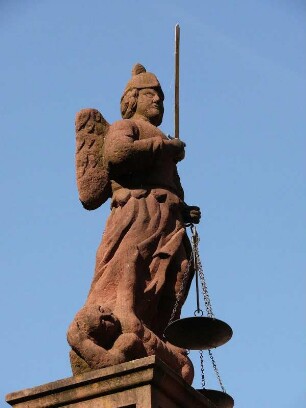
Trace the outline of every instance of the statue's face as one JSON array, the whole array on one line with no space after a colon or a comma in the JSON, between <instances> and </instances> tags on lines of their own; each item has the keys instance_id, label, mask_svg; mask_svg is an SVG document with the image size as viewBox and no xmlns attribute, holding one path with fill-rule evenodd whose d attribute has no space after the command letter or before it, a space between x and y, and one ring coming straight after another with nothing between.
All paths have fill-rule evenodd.
<instances>
[{"instance_id":1,"label":"statue's face","mask_svg":"<svg viewBox=\"0 0 306 408\"><path fill-rule=\"evenodd\" d=\"M161 124L164 110L163 103L163 94L159 88L143 88L145 89L140 89L137 101L136 113L148 119L153 125L157 126Z\"/></svg>"}]
</instances>

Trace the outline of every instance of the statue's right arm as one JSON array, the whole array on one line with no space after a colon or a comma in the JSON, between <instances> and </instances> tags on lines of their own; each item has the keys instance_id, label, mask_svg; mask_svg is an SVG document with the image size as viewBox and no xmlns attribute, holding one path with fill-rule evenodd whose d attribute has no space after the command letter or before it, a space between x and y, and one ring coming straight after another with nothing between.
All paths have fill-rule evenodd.
<instances>
[{"instance_id":1,"label":"statue's right arm","mask_svg":"<svg viewBox=\"0 0 306 408\"><path fill-rule=\"evenodd\" d=\"M179 161L182 157L183 143L175 143L171 140L164 139L158 136L139 140L139 130L136 124L131 120L122 120L115 123L111 126L105 139L104 152L104 158L109 167L110 171L118 175L133 171L146 170L152 167L155 161L161 159Z\"/></svg>"}]
</instances>

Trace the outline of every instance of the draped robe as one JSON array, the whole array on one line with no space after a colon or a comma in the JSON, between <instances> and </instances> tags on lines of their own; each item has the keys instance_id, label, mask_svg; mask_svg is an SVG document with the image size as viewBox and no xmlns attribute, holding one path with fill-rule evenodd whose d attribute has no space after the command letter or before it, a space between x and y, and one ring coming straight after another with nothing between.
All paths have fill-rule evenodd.
<instances>
[{"instance_id":1,"label":"draped robe","mask_svg":"<svg viewBox=\"0 0 306 408\"><path fill-rule=\"evenodd\" d=\"M184 350L167 343L163 338L163 333L175 308L174 318L179 318L182 305L188 293L193 271L190 270L182 296L177 300L188 265L191 251L183 220L184 196L174 159L173 147L166 136L156 127L144 120L133 120L125 119L113 124L106 135L104 145L104 160L109 172L112 188L111 214L108 219L102 239L97 251L95 273L84 308L77 315L68 332L68 340L74 351L72 365L78 366L81 358L92 368L97 368L147 355L156 354L176 370L191 384L193 376L193 367ZM103 321L103 335L99 327L99 316L94 310L107 311L108 316ZM109 324L115 320L120 323L120 335L114 337L115 325ZM113 350L116 356L114 361L109 357ZM139 339L142 345L136 344ZM75 368L74 372L81 372Z\"/></svg>"},{"instance_id":2,"label":"draped robe","mask_svg":"<svg viewBox=\"0 0 306 408\"><path fill-rule=\"evenodd\" d=\"M189 242L186 234L182 216L183 202L183 192L177 172L176 165L165 143L168 139L159 129L145 121L122 120L112 125L105 141L104 159L109 168L113 192L111 211L102 240L97 252L95 273L88 298L87 304L99 302L114 311L115 315L126 320L128 316L139 319L156 334L161 337L173 310L190 254ZM180 313L180 306L177 311L177 318Z\"/></svg>"}]
</instances>

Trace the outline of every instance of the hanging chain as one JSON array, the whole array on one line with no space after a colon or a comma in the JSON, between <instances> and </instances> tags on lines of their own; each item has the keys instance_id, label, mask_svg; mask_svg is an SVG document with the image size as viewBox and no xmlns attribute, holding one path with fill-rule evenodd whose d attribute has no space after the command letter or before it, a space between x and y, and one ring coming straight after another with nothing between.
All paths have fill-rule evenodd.
<instances>
[{"instance_id":1,"label":"hanging chain","mask_svg":"<svg viewBox=\"0 0 306 408\"><path fill-rule=\"evenodd\" d=\"M216 363L211 350L210 349L208 350L209 356L210 357L213 367L213 368L217 377L219 384L223 392L226 393L226 391L223 385Z\"/></svg>"},{"instance_id":2,"label":"hanging chain","mask_svg":"<svg viewBox=\"0 0 306 408\"><path fill-rule=\"evenodd\" d=\"M200 359L201 371L201 381L202 389L205 389L206 383L205 378L204 363L203 350L201 350L199 351L200 355Z\"/></svg>"},{"instance_id":3,"label":"hanging chain","mask_svg":"<svg viewBox=\"0 0 306 408\"><path fill-rule=\"evenodd\" d=\"M214 316L210 299L207 286L205 279L204 272L200 258L198 246L200 240L196 228L193 224L189 224L186 226L190 226L192 235L192 252L186 269L183 277L179 291L176 297L176 301L168 324L172 323L174 319L180 302L185 290L186 284L190 274L191 264L194 263L195 273L199 274L204 301L208 317L214 318ZM204 313L198 307L195 313L199 313L201 316Z\"/></svg>"},{"instance_id":4,"label":"hanging chain","mask_svg":"<svg viewBox=\"0 0 306 408\"><path fill-rule=\"evenodd\" d=\"M195 257L197 270L196 273L198 272L201 284L202 292L207 313L208 317L213 318L215 318L212 308L207 286L204 274L204 270L200 259L199 252L199 247L198 249L200 239L199 238L198 234L194 225L191 225L192 237L193 248L193 252Z\"/></svg>"}]
</instances>

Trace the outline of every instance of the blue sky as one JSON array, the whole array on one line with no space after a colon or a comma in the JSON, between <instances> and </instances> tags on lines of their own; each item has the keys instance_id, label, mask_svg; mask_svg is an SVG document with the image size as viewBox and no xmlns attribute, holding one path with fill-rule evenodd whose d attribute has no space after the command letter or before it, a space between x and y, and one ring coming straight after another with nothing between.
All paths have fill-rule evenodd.
<instances>
[{"instance_id":1,"label":"blue sky","mask_svg":"<svg viewBox=\"0 0 306 408\"><path fill-rule=\"evenodd\" d=\"M173 133L173 73L174 27L177 22L181 25L181 137L187 144L186 159L178 165L187 203L201 206L203 217L198 229L201 239L200 249L215 315L230 324L235 332L232 340L214 353L226 388L240 408L295 408L305 405L305 333L306 137L306 5L302 0L188 1L177 0L135 1L12 0L0 3L1 97L1 208L0 283L2 374L0 388L2 401L5 393L71 376L65 330L85 300L93 273L95 255L109 210L108 204L93 212L86 212L78 202L74 170L74 116L82 107L96 107L110 123L119 118L119 101L134 62L141 62L160 79L166 96L164 121L161 127L165 133ZM183 312L186 317L195 310L195 294L193 289ZM196 369L195 388L200 386L199 358L197 353L191 353ZM210 389L217 386L207 361L207 381Z\"/></svg>"}]
</instances>

